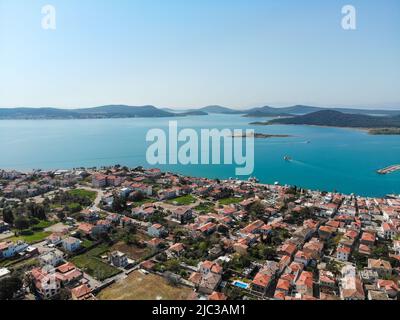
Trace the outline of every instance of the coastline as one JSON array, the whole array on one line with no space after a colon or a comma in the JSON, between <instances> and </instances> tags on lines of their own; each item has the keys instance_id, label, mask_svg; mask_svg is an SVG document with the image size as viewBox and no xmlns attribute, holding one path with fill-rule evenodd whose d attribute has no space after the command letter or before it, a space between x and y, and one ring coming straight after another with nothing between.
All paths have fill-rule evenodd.
<instances>
[{"instance_id":1,"label":"coastline","mask_svg":"<svg viewBox=\"0 0 400 320\"><path fill-rule=\"evenodd\" d=\"M79 167L69 168L47 169L43 169L37 168L20 170L9 168L0 168L0 177L2 172L14 172L28 175L36 172L49 173L81 171L95 172L110 168L114 168L116 165L103 165L105 166L91 167ZM277 184L279 186L295 187L306 190L310 192L320 192L335 193L347 196L356 195L354 196L369 198L384 198L391 194L396 194L396 192L390 192L380 195L369 195L356 192L346 192L335 189L327 188L329 189L307 187L301 184L281 183ZM135 170L142 167L145 170L159 170L162 172L174 174L186 178L191 178L208 179L214 181L218 180L227 182L230 181L236 181L245 183L249 183L248 177L238 178L239 177L232 178L223 178L213 177L202 174L188 174L182 173L177 170L173 171L169 170L164 170L157 167L150 167L135 166L131 167L127 167L131 170ZM275 183L261 182L251 182L254 186L263 187L268 187L268 188L276 186L276 181ZM387 174L383 174L382 177L387 176Z\"/></svg>"},{"instance_id":2,"label":"coastline","mask_svg":"<svg viewBox=\"0 0 400 320\"><path fill-rule=\"evenodd\" d=\"M400 128L394 128L395 129L399 129L399 133L371 133L375 130L379 131L380 130L387 130L394 129L392 128L379 128L357 127L335 126L322 125L304 124L295 124L275 123L253 122L248 125L267 126L277 125L290 126L304 126L313 127L328 128L332 128L345 129L361 131L366 133L370 135L385 135L389 136L394 135L400 135Z\"/></svg>"}]
</instances>

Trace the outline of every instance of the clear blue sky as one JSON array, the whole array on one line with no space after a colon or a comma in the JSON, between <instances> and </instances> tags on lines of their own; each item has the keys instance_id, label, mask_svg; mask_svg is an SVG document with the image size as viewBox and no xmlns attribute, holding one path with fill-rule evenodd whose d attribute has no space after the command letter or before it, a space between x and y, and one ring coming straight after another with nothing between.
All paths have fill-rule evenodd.
<instances>
[{"instance_id":1,"label":"clear blue sky","mask_svg":"<svg viewBox=\"0 0 400 320\"><path fill-rule=\"evenodd\" d=\"M212 0L0 0L0 107L28 106L33 107L52 106L73 108L109 104L152 105L183 108L217 104L233 107L247 107L265 105L309 104L332 106L400 107L400 0L394 0ZM341 7L347 4L353 4L357 10L357 31L346 31L341 28ZM53 4L57 11L57 30L47 32L41 28L41 7L47 4Z\"/></svg>"}]
</instances>

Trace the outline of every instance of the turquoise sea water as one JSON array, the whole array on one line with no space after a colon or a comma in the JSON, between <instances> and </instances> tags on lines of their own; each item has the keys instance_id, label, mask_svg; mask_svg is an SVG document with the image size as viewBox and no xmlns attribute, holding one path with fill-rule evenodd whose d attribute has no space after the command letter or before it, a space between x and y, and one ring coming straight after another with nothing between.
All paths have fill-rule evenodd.
<instances>
[{"instance_id":1,"label":"turquoise sea water","mask_svg":"<svg viewBox=\"0 0 400 320\"><path fill-rule=\"evenodd\" d=\"M177 120L179 128L193 128L199 130L203 128L224 128L239 129L254 128L258 133L285 134L294 136L287 138L255 139L255 168L254 175L264 183L272 183L291 184L313 189L353 193L369 196L383 196L390 193L400 194L400 172L384 176L377 175L376 170L392 164L400 164L400 136L372 136L360 130L298 126L250 126L249 123L260 119L243 118L237 115L209 115L205 116L170 119L110 119L88 120L44 120L0 121L0 168L25 170L35 168L50 169L97 166L119 164L133 167L141 165L148 167L145 156L147 148L150 144L145 141L147 131L152 128L167 128L169 120ZM235 165L171 165L169 166L157 166L163 169L194 176L204 176L212 178L224 178L235 177ZM282 159L286 155L292 156L293 162L287 162Z\"/></svg>"}]
</instances>

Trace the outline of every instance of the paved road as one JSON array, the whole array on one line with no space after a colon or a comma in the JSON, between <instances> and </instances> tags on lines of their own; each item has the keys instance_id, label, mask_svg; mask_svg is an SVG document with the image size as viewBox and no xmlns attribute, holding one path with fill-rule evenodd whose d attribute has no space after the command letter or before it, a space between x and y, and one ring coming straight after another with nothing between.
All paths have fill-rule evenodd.
<instances>
[{"instance_id":1,"label":"paved road","mask_svg":"<svg viewBox=\"0 0 400 320\"><path fill-rule=\"evenodd\" d=\"M14 232L9 232L7 233L1 233L0 236L0 241L14 236L15 235Z\"/></svg>"},{"instance_id":2,"label":"paved road","mask_svg":"<svg viewBox=\"0 0 400 320\"><path fill-rule=\"evenodd\" d=\"M96 192L97 194L97 195L94 201L93 206L95 208L100 210L99 207L100 202L104 195L104 190L92 188L91 187L83 186L80 185L79 188L87 191Z\"/></svg>"}]
</instances>

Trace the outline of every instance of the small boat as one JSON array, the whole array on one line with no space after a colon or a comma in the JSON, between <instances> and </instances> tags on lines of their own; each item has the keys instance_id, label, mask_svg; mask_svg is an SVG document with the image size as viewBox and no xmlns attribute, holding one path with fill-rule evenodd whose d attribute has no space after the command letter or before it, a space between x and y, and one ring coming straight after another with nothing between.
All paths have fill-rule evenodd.
<instances>
[{"instance_id":1,"label":"small boat","mask_svg":"<svg viewBox=\"0 0 400 320\"><path fill-rule=\"evenodd\" d=\"M291 161L294 160L290 157L289 156L285 156L284 159L286 161Z\"/></svg>"}]
</instances>

